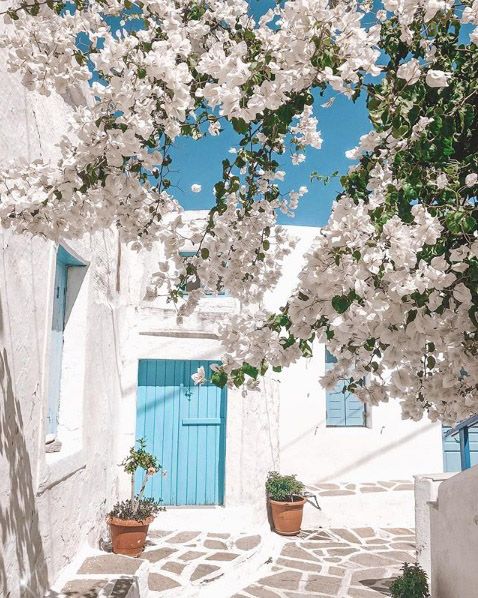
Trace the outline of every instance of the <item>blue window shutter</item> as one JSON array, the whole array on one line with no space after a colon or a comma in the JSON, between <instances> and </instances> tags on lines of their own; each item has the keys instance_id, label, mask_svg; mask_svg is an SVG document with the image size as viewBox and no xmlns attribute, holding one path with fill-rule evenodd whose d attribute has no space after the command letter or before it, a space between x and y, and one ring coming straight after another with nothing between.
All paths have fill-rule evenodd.
<instances>
[{"instance_id":1,"label":"blue window shutter","mask_svg":"<svg viewBox=\"0 0 478 598\"><path fill-rule=\"evenodd\" d=\"M50 359L48 399L48 420L47 433L56 435L58 422L60 399L61 378L66 308L66 300L68 281L68 269L71 267L82 267L85 265L60 245L57 250L56 257L56 263L54 287L53 292L53 308L51 330Z\"/></svg>"},{"instance_id":2,"label":"blue window shutter","mask_svg":"<svg viewBox=\"0 0 478 598\"><path fill-rule=\"evenodd\" d=\"M333 389L326 391L326 427L365 426L365 405L353 394L344 390L345 382L341 379ZM337 360L326 348L325 362L325 367L326 371L332 369Z\"/></svg>"},{"instance_id":3,"label":"blue window shutter","mask_svg":"<svg viewBox=\"0 0 478 598\"><path fill-rule=\"evenodd\" d=\"M326 393L326 426L346 426L346 413L344 397L341 386L340 384Z\"/></svg>"},{"instance_id":4,"label":"blue window shutter","mask_svg":"<svg viewBox=\"0 0 478 598\"><path fill-rule=\"evenodd\" d=\"M345 401L346 419L346 426L365 426L365 405L354 394L350 393L346 393Z\"/></svg>"},{"instance_id":5,"label":"blue window shutter","mask_svg":"<svg viewBox=\"0 0 478 598\"><path fill-rule=\"evenodd\" d=\"M57 430L60 395L60 390L63 346L65 317L67 282L67 266L58 254L57 256L53 298L53 308L51 334L50 365L50 370L48 400L48 433L55 434Z\"/></svg>"}]
</instances>

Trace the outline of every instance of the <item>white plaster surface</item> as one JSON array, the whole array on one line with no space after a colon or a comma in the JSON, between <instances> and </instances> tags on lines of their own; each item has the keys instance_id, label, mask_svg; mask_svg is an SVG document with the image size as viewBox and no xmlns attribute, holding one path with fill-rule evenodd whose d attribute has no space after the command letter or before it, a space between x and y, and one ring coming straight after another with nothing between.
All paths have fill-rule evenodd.
<instances>
[{"instance_id":1,"label":"white plaster surface","mask_svg":"<svg viewBox=\"0 0 478 598\"><path fill-rule=\"evenodd\" d=\"M427 471L440 470L442 466L441 427L425 420L418 423L402 420L398 403L394 402L369 409L366 428L326 428L326 398L319 380L324 371L324 346L317 344L313 358L299 362L280 374L271 374L261 391L242 397L240 391L229 391L227 425L226 459L226 493L224 510L203 511L198 517L214 527L221 527L225 518L233 525L238 521L259 521L264 515L263 485L268 469L279 469L285 473L296 473L308 486L333 481L361 482L396 479L412 480L413 475ZM229 297L206 297L201 300L198 310L178 327L175 310L162 296L150 302L144 300L146 288L163 252L159 247L141 256L125 249L122 255L122 303L127 323L121 343L123 351L123 404L121 429L124 436L120 446L126 450L134 440L137 366L139 358L215 359L221 356L221 347L215 335L215 325L222 315L240 309L240 305ZM369 494L350 497L321 497L323 512L306 509L306 522L318 525L391 525L412 526L414 517L413 491L376 495ZM264 304L269 309L276 309L285 303L296 282L303 254L318 233L317 228L289 226L288 231L299 243L285 260L283 275L276 289L266 294ZM180 510L171 509L165 520L179 520L185 514ZM201 218L205 212L188 212L186 218ZM122 480L122 491L127 492L128 480Z\"/></svg>"},{"instance_id":2,"label":"white plaster surface","mask_svg":"<svg viewBox=\"0 0 478 598\"><path fill-rule=\"evenodd\" d=\"M161 249L138 256L119 244L112 231L68 243L67 247L89 265L83 280L70 280L80 289L69 313L65 336L59 432L63 446L59 454L45 454L44 443L47 409L48 372L55 247L53 243L5 232L0 233L0 385L2 394L0 412L0 522L3 546L0 555L0 595L15 598L28 593L38 596L86 543L94 546L104 527L104 515L118 494L128 496L130 483L117 466L135 440L137 370L139 358L214 359L221 355L221 347L214 333L214 325L225 313L240 309L239 303L228 297L204 297L197 312L178 327L174 309L161 298L149 303L143 300L149 277L162 257ZM295 474L309 485L332 480L359 481L411 478L413 474L442 469L440 425L402 421L396 403L371 409L366 428L329 429L325 425L325 393L318 382L324 367L324 348L319 346L313 358L291 367L289 371L265 379L259 392L230 391L228 397L225 506L211 511L188 509L197 526L237 526L246 529L263 524L266 516L264 482L270 468ZM69 109L58 95L45 98L24 90L17 77L7 72L0 61L0 160L47 158L55 156L55 143L64 132ZM285 262L284 275L277 288L266 296L265 306L273 310L283 304L294 285L302 254L318 231L307 227L289 227L290 234L299 238L298 246ZM344 524L371 517L379 509L392 508L381 502L394 493L385 493L382 497L334 500L328 498L330 521L344 513ZM404 493L391 512L403 517L406 525L413 506ZM183 527L186 514L172 508L166 517L179 528Z\"/></svg>"},{"instance_id":3,"label":"white plaster surface","mask_svg":"<svg viewBox=\"0 0 478 598\"><path fill-rule=\"evenodd\" d=\"M158 250L140 257L127 249L123 252L122 275L122 298L125 324L121 343L123 352L122 377L123 392L120 449L124 454L135 439L138 359L199 359L212 360L221 357L221 346L214 333L215 324L225 311L232 311L238 308L237 301L227 297L207 297L202 300L198 310L181 325L177 326L175 309L160 298L152 302L142 301L150 273L157 269ZM268 471L279 467L279 406L278 383L267 377L261 383L261 391L243 393L241 389L228 390L226 430L226 466L224 507L215 508L169 509L167 514L158 516L158 526L163 524L182 526L189 520L195 529L208 526L212 529L242 528L246 525L261 526L266 518L264 481ZM130 485L127 476L121 475L121 491L126 494Z\"/></svg>"},{"instance_id":4,"label":"white plaster surface","mask_svg":"<svg viewBox=\"0 0 478 598\"><path fill-rule=\"evenodd\" d=\"M58 435L63 444L60 453L45 454L49 350L55 268L55 243L1 231L0 236L0 572L0 596L12 598L27 596L39 597L61 570L84 545L96 543L108 504L116 495L115 451L117 402L120 396L117 333L115 306L116 237L111 231L70 243L68 247L90 265L70 312L65 332L64 362ZM39 157L49 159L55 155L55 143L64 132L68 111L63 100L54 94L49 99L26 91L16 76L6 71L3 52L0 61L0 159L2 163L23 158L29 161Z\"/></svg>"},{"instance_id":5,"label":"white plaster surface","mask_svg":"<svg viewBox=\"0 0 478 598\"><path fill-rule=\"evenodd\" d=\"M437 502L430 504L431 554L431 590L433 598L476 598L478 585L478 570L477 565L478 541L478 465L455 475L441 483L438 489Z\"/></svg>"},{"instance_id":6,"label":"white plaster surface","mask_svg":"<svg viewBox=\"0 0 478 598\"><path fill-rule=\"evenodd\" d=\"M429 578L431 578L431 557L430 534L430 505L436 501L438 496L438 490L441 483L454 475L454 473L442 473L438 474L423 474L415 476L415 523L416 535L417 561L426 572Z\"/></svg>"}]
</instances>

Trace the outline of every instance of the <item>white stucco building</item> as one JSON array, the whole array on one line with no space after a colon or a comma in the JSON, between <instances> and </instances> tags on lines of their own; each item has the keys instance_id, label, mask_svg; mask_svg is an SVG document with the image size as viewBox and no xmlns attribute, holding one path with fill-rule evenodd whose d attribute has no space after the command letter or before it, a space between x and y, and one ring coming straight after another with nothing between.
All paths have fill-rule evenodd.
<instances>
[{"instance_id":1,"label":"white stucco building","mask_svg":"<svg viewBox=\"0 0 478 598\"><path fill-rule=\"evenodd\" d=\"M317 345L313 359L302 361L281 374L266 376L259 392L219 391L214 387L194 388L189 375L199 364L220 359L221 347L213 326L225 313L241 308L230 296L204 297L196 313L177 326L174 309L163 300L144 301L145 288L162 252L137 254L122 246L113 230L60 245L3 231L0 235L0 523L3 544L0 562L0 595L15 598L29 593L38 597L83 546L96 546L105 531L105 514L118 497L127 497L130 484L117 465L138 436L143 436L169 472L150 492L170 506L158 519L158 526L187 527L188 521L206 529L226 527L247 530L266 522L264 482L269 469L297 474L318 497L322 511L306 506L306 525L409 525L413 523L413 494L409 482L414 474L442 470L442 445L440 425L401 421L398 405L392 403L365 410L354 403L338 405L339 398L327 397L318 380L326 367L325 348ZM54 156L56 141L64 131L68 108L59 97L42 98L28 92L0 65L1 103L0 160ZM266 298L266 307L279 307L293 288L303 252L318 230L290 226L289 232L300 241L286 261L282 281Z\"/></svg>"}]
</instances>

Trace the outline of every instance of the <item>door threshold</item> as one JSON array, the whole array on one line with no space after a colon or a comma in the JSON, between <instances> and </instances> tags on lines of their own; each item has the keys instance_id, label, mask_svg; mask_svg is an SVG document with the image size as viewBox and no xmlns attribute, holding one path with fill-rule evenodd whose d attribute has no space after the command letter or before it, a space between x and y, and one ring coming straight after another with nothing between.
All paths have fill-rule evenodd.
<instances>
[{"instance_id":1,"label":"door threshold","mask_svg":"<svg viewBox=\"0 0 478 598\"><path fill-rule=\"evenodd\" d=\"M167 511L168 510L179 510L184 509L205 510L216 510L223 509L225 505L164 505Z\"/></svg>"}]
</instances>

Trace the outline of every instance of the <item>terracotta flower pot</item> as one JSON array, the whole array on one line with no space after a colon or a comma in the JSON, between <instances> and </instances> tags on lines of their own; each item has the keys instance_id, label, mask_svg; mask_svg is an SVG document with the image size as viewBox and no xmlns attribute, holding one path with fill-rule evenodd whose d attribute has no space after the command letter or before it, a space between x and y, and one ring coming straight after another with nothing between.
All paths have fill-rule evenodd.
<instances>
[{"instance_id":1,"label":"terracotta flower pot","mask_svg":"<svg viewBox=\"0 0 478 598\"><path fill-rule=\"evenodd\" d=\"M303 514L303 510L306 499L298 496L297 499L291 502L285 502L269 499L269 503L271 507L271 511L274 528L276 532L282 535L297 535L300 531Z\"/></svg>"},{"instance_id":2,"label":"terracotta flower pot","mask_svg":"<svg viewBox=\"0 0 478 598\"><path fill-rule=\"evenodd\" d=\"M112 549L113 553L136 557L143 552L149 525L155 518L151 516L143 521L130 520L126 520L115 517L109 517L108 522L110 526L112 545Z\"/></svg>"}]
</instances>

